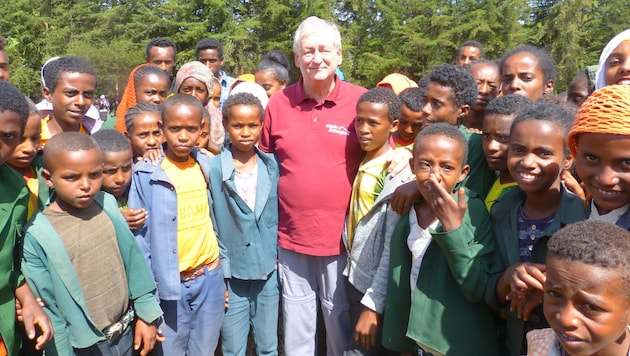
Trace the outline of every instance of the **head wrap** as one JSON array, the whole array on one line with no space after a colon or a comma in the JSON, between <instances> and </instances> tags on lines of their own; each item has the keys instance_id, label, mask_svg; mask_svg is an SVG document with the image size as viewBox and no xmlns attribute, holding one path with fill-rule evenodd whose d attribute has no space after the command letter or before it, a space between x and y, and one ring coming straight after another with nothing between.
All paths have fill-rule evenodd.
<instances>
[{"instance_id":1,"label":"head wrap","mask_svg":"<svg viewBox=\"0 0 630 356\"><path fill-rule=\"evenodd\" d=\"M405 89L413 87L418 87L417 83L413 81L406 76L402 74L396 73L392 73L383 78L376 86L379 87L389 87L398 95Z\"/></svg>"},{"instance_id":2,"label":"head wrap","mask_svg":"<svg viewBox=\"0 0 630 356\"><path fill-rule=\"evenodd\" d=\"M576 157L578 142L578 135L582 133L611 134L630 136L630 85L610 85L595 91L584 103L580 108L568 137L568 143L572 156Z\"/></svg>"},{"instance_id":3,"label":"head wrap","mask_svg":"<svg viewBox=\"0 0 630 356\"><path fill-rule=\"evenodd\" d=\"M139 68L152 65L153 64L145 63L135 67L130 73L123 95L116 111L115 129L120 132L124 134L126 133L126 129L125 118L126 113L129 108L136 105L137 101L135 91L135 87L134 78L135 74Z\"/></svg>"},{"instance_id":4,"label":"head wrap","mask_svg":"<svg viewBox=\"0 0 630 356\"><path fill-rule=\"evenodd\" d=\"M231 90L230 95L238 93L249 93L253 95L259 99L264 110L268 102L269 98L264 88L257 83L249 82L241 82Z\"/></svg>"},{"instance_id":5,"label":"head wrap","mask_svg":"<svg viewBox=\"0 0 630 356\"><path fill-rule=\"evenodd\" d=\"M178 92L181 86L186 79L191 78L197 79L205 84L210 97L213 90L213 86L212 82L214 77L211 70L207 66L202 63L198 61L193 61L185 64L181 66L177 73L176 78L175 91Z\"/></svg>"},{"instance_id":6,"label":"head wrap","mask_svg":"<svg viewBox=\"0 0 630 356\"><path fill-rule=\"evenodd\" d=\"M235 81L231 84L230 88L230 92L239 84L245 82L255 82L255 75L250 73L246 73L238 76Z\"/></svg>"},{"instance_id":7,"label":"head wrap","mask_svg":"<svg viewBox=\"0 0 630 356\"><path fill-rule=\"evenodd\" d=\"M616 36L611 40L608 43L603 50L600 56L595 80L596 82L595 88L599 89L606 86L604 73L605 69L605 65L606 61L611 54L622 42L626 41L630 41L630 29L627 29Z\"/></svg>"}]
</instances>

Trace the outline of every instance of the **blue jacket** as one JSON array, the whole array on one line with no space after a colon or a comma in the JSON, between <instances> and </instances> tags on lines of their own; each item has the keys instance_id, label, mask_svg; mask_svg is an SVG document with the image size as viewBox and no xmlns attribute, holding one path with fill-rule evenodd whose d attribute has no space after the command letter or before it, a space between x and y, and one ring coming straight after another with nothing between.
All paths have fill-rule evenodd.
<instances>
[{"instance_id":1,"label":"blue jacket","mask_svg":"<svg viewBox=\"0 0 630 356\"><path fill-rule=\"evenodd\" d=\"M278 205L277 186L279 175L279 168L274 156L256 149L258 160L258 168L255 208L253 212L237 193L234 179L235 173L232 154L229 147L210 161L210 187L213 203L212 207L215 218L220 250L221 266L225 278L236 278L244 280L266 280L269 275L275 268L277 256L278 224Z\"/></svg>"},{"instance_id":2,"label":"blue jacket","mask_svg":"<svg viewBox=\"0 0 630 356\"><path fill-rule=\"evenodd\" d=\"M101 331L97 329L90 316L82 289L71 261L61 240L47 218L39 212L27 225L23 251L22 269L34 293L46 302L45 309L52 321L55 336L46 346L46 355L72 355L72 348L85 348L105 339ZM153 294L156 287L140 251L129 229L126 221L120 213L115 198L101 191L94 201L102 208L112 221L116 232L119 251L124 265L128 285L129 297L138 317L149 323L162 316L162 312Z\"/></svg>"},{"instance_id":3,"label":"blue jacket","mask_svg":"<svg viewBox=\"0 0 630 356\"><path fill-rule=\"evenodd\" d=\"M133 231L157 282L159 298L165 300L179 300L181 296L177 231L177 196L174 186L161 167L163 156L155 166L148 160L138 163L134 166L128 201L129 208L136 209L144 208L149 213L144 225ZM191 156L197 161L207 182L209 180L209 158L199 153L196 149L191 152ZM208 190L208 204L212 206L210 194Z\"/></svg>"}]
</instances>

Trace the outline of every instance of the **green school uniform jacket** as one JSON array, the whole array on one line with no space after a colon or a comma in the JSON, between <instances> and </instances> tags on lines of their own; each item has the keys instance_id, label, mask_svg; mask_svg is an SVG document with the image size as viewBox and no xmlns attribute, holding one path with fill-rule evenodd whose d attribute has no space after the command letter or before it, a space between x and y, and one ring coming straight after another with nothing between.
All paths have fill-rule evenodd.
<instances>
[{"instance_id":1,"label":"green school uniform jacket","mask_svg":"<svg viewBox=\"0 0 630 356\"><path fill-rule=\"evenodd\" d=\"M525 199L525 194L520 188L516 187L497 200L492 209L491 214L496 236L497 248L492 268L492 273L485 294L485 300L491 307L504 310L507 315L507 346L510 355L520 355L522 340L524 336L524 322L517 318L517 313L509 311L509 304L499 303L496 297L496 285L504 271L510 266L521 263L519 248L518 212ZM533 247L532 258L532 263L545 263L548 239L563 226L588 218L588 212L582 199L570 192L562 184L562 194L559 208L553 221ZM543 325L547 324L540 306L533 313Z\"/></svg>"},{"instance_id":2,"label":"green school uniform jacket","mask_svg":"<svg viewBox=\"0 0 630 356\"><path fill-rule=\"evenodd\" d=\"M467 164L471 167L469 175L466 178L461 184L463 186L477 193L482 197L486 197L496 178L496 173L488 167L485 155L482 148L482 136L479 134L473 133L467 129L463 124L459 128L466 138L468 145L468 151Z\"/></svg>"},{"instance_id":3,"label":"green school uniform jacket","mask_svg":"<svg viewBox=\"0 0 630 356\"><path fill-rule=\"evenodd\" d=\"M101 331L97 329L90 317L84 294L73 266L61 240L47 218L38 212L26 227L22 263L24 274L36 295L46 302L45 309L52 321L55 336L46 346L46 355L71 355L73 348L87 348L105 339ZM130 304L135 310L136 316L147 322L152 322L161 316L162 312L154 295L156 286L142 253L118 208L115 197L101 191L94 201L101 206L112 222L116 231L118 246L125 269L128 285Z\"/></svg>"},{"instance_id":4,"label":"green school uniform jacket","mask_svg":"<svg viewBox=\"0 0 630 356\"><path fill-rule=\"evenodd\" d=\"M17 355L20 347L20 338L15 329L16 320L14 291L23 281L19 268L19 261L17 254L18 237L26 218L29 194L22 176L5 164L0 164L0 331L9 355Z\"/></svg>"},{"instance_id":5,"label":"green school uniform jacket","mask_svg":"<svg viewBox=\"0 0 630 356\"><path fill-rule=\"evenodd\" d=\"M490 218L483 201L476 193L467 191L466 199L468 207L460 227L450 232L441 232L441 224L431 233L433 238L426 251L420 269L412 301L409 283L412 257L407 246L407 238L410 232L408 215L401 218L392 235L388 285L383 328L383 345L389 349L399 351L411 351L416 341L446 355L483 355L490 356L498 354L495 326L491 310L483 302L484 290L490 274L490 267L495 247Z\"/></svg>"}]
</instances>

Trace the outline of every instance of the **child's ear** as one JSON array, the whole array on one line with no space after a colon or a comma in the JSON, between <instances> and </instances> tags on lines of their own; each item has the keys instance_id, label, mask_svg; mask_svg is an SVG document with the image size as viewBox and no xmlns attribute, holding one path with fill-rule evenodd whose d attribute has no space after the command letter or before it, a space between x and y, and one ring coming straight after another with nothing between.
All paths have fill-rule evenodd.
<instances>
[{"instance_id":1,"label":"child's ear","mask_svg":"<svg viewBox=\"0 0 630 356\"><path fill-rule=\"evenodd\" d=\"M51 98L52 92L48 87L43 87L42 89L42 93L45 99L49 102L51 102Z\"/></svg>"},{"instance_id":2,"label":"child's ear","mask_svg":"<svg viewBox=\"0 0 630 356\"><path fill-rule=\"evenodd\" d=\"M412 156L409 160L409 166L413 174L414 173L415 175L414 165L414 161L413 154L412 152Z\"/></svg>"},{"instance_id":3,"label":"child's ear","mask_svg":"<svg viewBox=\"0 0 630 356\"><path fill-rule=\"evenodd\" d=\"M469 114L470 110L470 106L466 104L459 107L459 109L458 120L460 121Z\"/></svg>"},{"instance_id":4,"label":"child's ear","mask_svg":"<svg viewBox=\"0 0 630 356\"><path fill-rule=\"evenodd\" d=\"M565 159L563 165L563 169L566 170L570 170L572 167L573 163L573 159L571 155L569 154Z\"/></svg>"},{"instance_id":5,"label":"child's ear","mask_svg":"<svg viewBox=\"0 0 630 356\"><path fill-rule=\"evenodd\" d=\"M50 171L45 168L41 171L42 180L43 179L45 183L49 188L53 188L52 175Z\"/></svg>"},{"instance_id":6,"label":"child's ear","mask_svg":"<svg viewBox=\"0 0 630 356\"><path fill-rule=\"evenodd\" d=\"M549 80L545 85L543 89L543 93L546 94L550 93L553 90L554 86L554 80Z\"/></svg>"},{"instance_id":7,"label":"child's ear","mask_svg":"<svg viewBox=\"0 0 630 356\"><path fill-rule=\"evenodd\" d=\"M391 124L390 133L393 133L397 131L399 123L399 120L397 119L395 120L393 120Z\"/></svg>"},{"instance_id":8,"label":"child's ear","mask_svg":"<svg viewBox=\"0 0 630 356\"><path fill-rule=\"evenodd\" d=\"M468 175L470 171L470 166L467 164L462 167L460 175L458 179L458 183L459 183L465 180Z\"/></svg>"}]
</instances>

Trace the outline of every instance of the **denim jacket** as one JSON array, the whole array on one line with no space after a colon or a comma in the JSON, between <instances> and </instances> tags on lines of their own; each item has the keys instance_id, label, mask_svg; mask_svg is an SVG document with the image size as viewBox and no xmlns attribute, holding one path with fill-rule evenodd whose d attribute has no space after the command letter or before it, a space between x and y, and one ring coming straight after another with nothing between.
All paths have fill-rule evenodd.
<instances>
[{"instance_id":1,"label":"denim jacket","mask_svg":"<svg viewBox=\"0 0 630 356\"><path fill-rule=\"evenodd\" d=\"M266 280L275 267L277 256L278 224L278 205L277 186L279 175L279 168L274 156L256 149L258 161L257 170L256 200L253 212L237 193L234 179L235 171L230 146L217 157L210 160L210 189L213 201L212 209L216 220L216 227L218 231L222 270L225 278L233 277L244 280Z\"/></svg>"},{"instance_id":2,"label":"denim jacket","mask_svg":"<svg viewBox=\"0 0 630 356\"><path fill-rule=\"evenodd\" d=\"M165 300L179 300L181 296L180 287L180 282L177 230L177 196L174 186L161 167L163 157L155 166L148 160L138 163L134 166L132 180L128 200L128 207L134 209L146 208L148 216L143 225L133 232L142 250L157 283L159 298ZM206 180L209 181L209 159L195 149L190 153L199 165ZM211 198L208 190L208 204L212 206Z\"/></svg>"}]
</instances>

